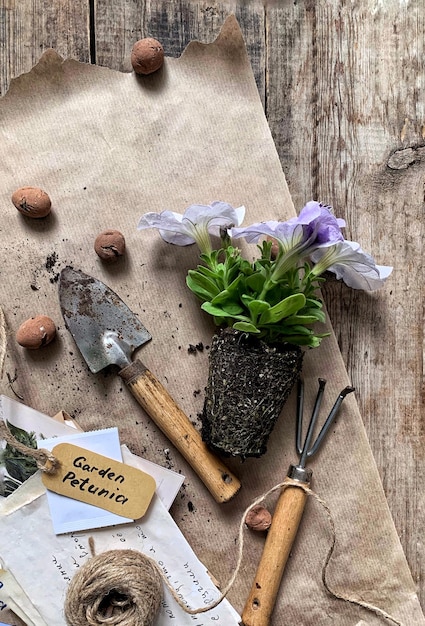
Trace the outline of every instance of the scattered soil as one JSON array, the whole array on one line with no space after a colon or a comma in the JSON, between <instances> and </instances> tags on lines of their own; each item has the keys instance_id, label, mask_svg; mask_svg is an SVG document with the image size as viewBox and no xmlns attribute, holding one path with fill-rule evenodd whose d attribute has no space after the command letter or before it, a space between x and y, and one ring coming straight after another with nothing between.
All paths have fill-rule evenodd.
<instances>
[{"instance_id":1,"label":"scattered soil","mask_svg":"<svg viewBox=\"0 0 425 626\"><path fill-rule=\"evenodd\" d=\"M52 252L52 254L48 255L46 259L45 268L46 268L48 272L53 274L50 280L51 283L55 283L58 282L59 276L60 274L57 272L55 272L55 267L58 261L58 256L56 252Z\"/></svg>"},{"instance_id":2,"label":"scattered soil","mask_svg":"<svg viewBox=\"0 0 425 626\"><path fill-rule=\"evenodd\" d=\"M56 252L53 252L53 253L47 256L45 266L47 270L49 270L53 269L58 259L58 256Z\"/></svg>"},{"instance_id":3,"label":"scattered soil","mask_svg":"<svg viewBox=\"0 0 425 626\"><path fill-rule=\"evenodd\" d=\"M188 353L191 354L195 354L198 352L203 352L205 347L205 349L209 349L209 346L205 346L204 346L203 342L199 342L199 343L195 345L193 344L189 344L188 349Z\"/></svg>"}]
</instances>

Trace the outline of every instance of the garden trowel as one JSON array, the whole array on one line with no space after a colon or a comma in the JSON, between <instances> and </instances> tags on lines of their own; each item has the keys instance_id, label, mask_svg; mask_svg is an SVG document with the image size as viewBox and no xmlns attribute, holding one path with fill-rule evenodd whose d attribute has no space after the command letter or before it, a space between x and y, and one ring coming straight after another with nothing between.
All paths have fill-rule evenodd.
<instances>
[{"instance_id":1,"label":"garden trowel","mask_svg":"<svg viewBox=\"0 0 425 626\"><path fill-rule=\"evenodd\" d=\"M162 385L139 359L131 360L132 352L151 339L150 335L133 312L128 307L110 288L98 280L70 267L65 267L60 274L59 289L60 305L65 322L90 370L95 373L111 365L119 366L118 373L140 405L185 458L204 483L217 502L227 502L240 490L240 482L207 447L200 434Z\"/></svg>"}]
</instances>

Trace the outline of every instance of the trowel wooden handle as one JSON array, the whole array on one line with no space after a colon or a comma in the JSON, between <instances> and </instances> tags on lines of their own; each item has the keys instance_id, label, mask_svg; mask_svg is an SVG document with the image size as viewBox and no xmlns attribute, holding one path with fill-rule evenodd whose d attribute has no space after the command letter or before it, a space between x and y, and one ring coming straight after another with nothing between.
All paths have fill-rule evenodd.
<instances>
[{"instance_id":1,"label":"trowel wooden handle","mask_svg":"<svg viewBox=\"0 0 425 626\"><path fill-rule=\"evenodd\" d=\"M220 503L228 501L237 494L241 486L239 481L226 467L207 447L200 434L163 386L147 368L139 360L135 360L132 364L120 371L119 375L123 379L133 395L155 423L185 458L211 493L216 501Z\"/></svg>"},{"instance_id":2,"label":"trowel wooden handle","mask_svg":"<svg viewBox=\"0 0 425 626\"><path fill-rule=\"evenodd\" d=\"M304 490L298 487L288 486L282 492L279 498L268 533L262 555L249 596L242 614L242 625L247 626L268 626L271 618L285 566L295 539L302 516L307 496ZM309 483L303 483L306 487Z\"/></svg>"}]
</instances>

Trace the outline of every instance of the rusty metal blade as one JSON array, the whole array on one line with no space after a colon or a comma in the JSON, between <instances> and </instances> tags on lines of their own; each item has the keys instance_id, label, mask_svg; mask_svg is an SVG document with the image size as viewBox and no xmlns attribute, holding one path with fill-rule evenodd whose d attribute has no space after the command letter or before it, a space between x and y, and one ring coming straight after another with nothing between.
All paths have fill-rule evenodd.
<instances>
[{"instance_id":1,"label":"rusty metal blade","mask_svg":"<svg viewBox=\"0 0 425 626\"><path fill-rule=\"evenodd\" d=\"M95 373L113 364L123 368L130 364L133 351L151 339L151 335L137 317L121 299L117 294L101 281L68 266L61 271L59 282L59 300L66 326L72 335L90 370Z\"/></svg>"}]
</instances>

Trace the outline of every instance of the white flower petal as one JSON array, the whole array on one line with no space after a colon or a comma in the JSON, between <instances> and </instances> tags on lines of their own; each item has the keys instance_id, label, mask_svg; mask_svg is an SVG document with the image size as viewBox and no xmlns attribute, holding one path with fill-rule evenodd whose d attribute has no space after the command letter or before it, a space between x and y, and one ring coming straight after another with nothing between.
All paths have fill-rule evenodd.
<instances>
[{"instance_id":1,"label":"white flower petal","mask_svg":"<svg viewBox=\"0 0 425 626\"><path fill-rule=\"evenodd\" d=\"M203 205L193 204L186 208L182 217L182 221L187 221L194 225L197 224L201 224L208 221L211 217L211 207L208 205Z\"/></svg>"},{"instance_id":2,"label":"white flower petal","mask_svg":"<svg viewBox=\"0 0 425 626\"><path fill-rule=\"evenodd\" d=\"M195 239L191 236L190 232L182 222L183 215L166 210L159 214L151 212L146 214L140 218L137 228L141 230L149 228L158 228L160 235L164 241L177 245L185 246L195 243Z\"/></svg>"},{"instance_id":3,"label":"white flower petal","mask_svg":"<svg viewBox=\"0 0 425 626\"><path fill-rule=\"evenodd\" d=\"M175 232L159 229L159 233L161 237L165 242L176 245L180 246L184 246L191 245L195 243L195 239L183 233Z\"/></svg>"},{"instance_id":4,"label":"white flower petal","mask_svg":"<svg viewBox=\"0 0 425 626\"><path fill-rule=\"evenodd\" d=\"M237 221L236 225L239 226L241 225L245 217L246 210L245 206L241 206L234 209L237 216Z\"/></svg>"},{"instance_id":5,"label":"white flower petal","mask_svg":"<svg viewBox=\"0 0 425 626\"><path fill-rule=\"evenodd\" d=\"M362 250L359 243L346 240L328 248L317 249L311 256L312 261L316 263L316 267L321 268L321 272L327 270L335 273L336 277L343 280L347 285L355 289L359 289L369 291L373 291L382 287L386 279L391 274L392 268L385 266L377 266L372 256Z\"/></svg>"},{"instance_id":6,"label":"white flower petal","mask_svg":"<svg viewBox=\"0 0 425 626\"><path fill-rule=\"evenodd\" d=\"M378 265L375 267L377 267L381 280L385 280L389 277L393 270L393 266L382 266Z\"/></svg>"},{"instance_id":7,"label":"white flower petal","mask_svg":"<svg viewBox=\"0 0 425 626\"><path fill-rule=\"evenodd\" d=\"M257 243L260 237L266 235L274 237L275 235L276 227L281 223L277 221L268 221L264 222L256 223L246 227L236 228L232 228L231 233L231 237L235 239L243 238L249 243Z\"/></svg>"},{"instance_id":8,"label":"white flower petal","mask_svg":"<svg viewBox=\"0 0 425 626\"><path fill-rule=\"evenodd\" d=\"M193 204L186 209L183 215L167 210L160 213L148 213L141 217L138 224L138 230L149 228L158 228L160 235L166 242L183 246L189 245L196 242L202 252L210 251L210 243L209 234L220 235L221 229L229 229L236 224L240 223L245 211L244 207L234 208L228 203L218 201L208 205Z\"/></svg>"},{"instance_id":9,"label":"white flower petal","mask_svg":"<svg viewBox=\"0 0 425 626\"><path fill-rule=\"evenodd\" d=\"M167 230L177 230L181 228L182 215L166 210L159 214L152 212L147 213L140 218L137 228L141 230L149 228L167 228Z\"/></svg>"}]
</instances>

